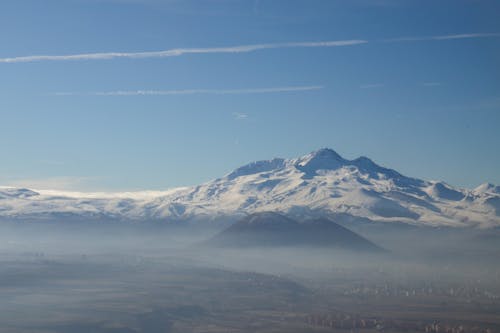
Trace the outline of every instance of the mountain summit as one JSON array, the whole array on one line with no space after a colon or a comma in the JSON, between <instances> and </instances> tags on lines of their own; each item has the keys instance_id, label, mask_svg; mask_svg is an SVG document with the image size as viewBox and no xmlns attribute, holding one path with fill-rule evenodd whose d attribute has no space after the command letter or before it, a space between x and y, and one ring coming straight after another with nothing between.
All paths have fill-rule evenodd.
<instances>
[{"instance_id":1,"label":"mountain summit","mask_svg":"<svg viewBox=\"0 0 500 333\"><path fill-rule=\"evenodd\" d=\"M319 170L332 170L336 169L345 165L347 161L344 159L332 149L324 148L317 151L311 153L305 156L298 158L295 163L295 167L304 172L308 174L313 175Z\"/></svg>"},{"instance_id":2,"label":"mountain summit","mask_svg":"<svg viewBox=\"0 0 500 333\"><path fill-rule=\"evenodd\" d=\"M500 226L500 194L497 185L485 184L473 190L456 188L443 182L423 180L405 176L394 170L380 166L366 156L351 160L345 159L332 149L324 148L294 159L275 158L271 160L257 161L243 166L222 177L198 186L175 189L163 192L100 194L85 193L81 194L50 191L35 191L24 189L0 188L0 219L55 219L76 217L85 219L154 220L204 220L230 216L239 216L268 211L279 212L291 217L326 218L338 215L367 219L377 222L401 222L416 225L420 225L486 228Z\"/></svg>"}]
</instances>

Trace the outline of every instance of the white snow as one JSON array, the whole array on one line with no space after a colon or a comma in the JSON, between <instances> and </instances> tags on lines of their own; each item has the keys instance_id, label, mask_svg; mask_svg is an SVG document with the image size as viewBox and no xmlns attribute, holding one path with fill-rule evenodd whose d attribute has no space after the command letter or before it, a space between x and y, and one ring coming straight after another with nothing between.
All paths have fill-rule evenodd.
<instances>
[{"instance_id":1,"label":"white snow","mask_svg":"<svg viewBox=\"0 0 500 333\"><path fill-rule=\"evenodd\" d=\"M295 159L278 159L254 162L239 168L225 176L195 187L178 188L164 191L123 192L115 193L90 193L24 189L20 188L0 187L0 218L44 218L67 214L84 217L92 216L130 220L163 219L186 219L202 216L238 215L262 211L276 211L298 215L344 213L384 222L400 222L440 226L468 226L485 228L500 226L500 193L498 185L484 184L473 190L455 188L443 182L422 180L404 176L393 170L381 167L366 157L361 157L354 160L346 160L331 149L322 149Z\"/></svg>"}]
</instances>

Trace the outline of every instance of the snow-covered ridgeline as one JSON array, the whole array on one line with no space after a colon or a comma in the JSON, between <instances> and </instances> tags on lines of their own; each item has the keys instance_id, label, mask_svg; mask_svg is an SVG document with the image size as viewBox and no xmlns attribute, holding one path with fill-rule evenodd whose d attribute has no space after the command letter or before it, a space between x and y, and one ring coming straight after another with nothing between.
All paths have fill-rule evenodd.
<instances>
[{"instance_id":1,"label":"snow-covered ridgeline","mask_svg":"<svg viewBox=\"0 0 500 333\"><path fill-rule=\"evenodd\" d=\"M262 211L277 211L294 215L329 215L343 213L385 222L403 222L415 224L434 225L491 227L500 226L500 187L488 183L471 190L455 188L443 182L422 180L404 176L393 170L382 167L365 157L349 160L345 159L330 149L322 149L295 159L277 159L254 162L239 168L223 177L198 186L161 191L126 192L116 193L88 193L23 189L0 187L0 218L33 219L66 216L91 217L143 221L153 219L170 220L189 219L194 217L244 214Z\"/></svg>"}]
</instances>

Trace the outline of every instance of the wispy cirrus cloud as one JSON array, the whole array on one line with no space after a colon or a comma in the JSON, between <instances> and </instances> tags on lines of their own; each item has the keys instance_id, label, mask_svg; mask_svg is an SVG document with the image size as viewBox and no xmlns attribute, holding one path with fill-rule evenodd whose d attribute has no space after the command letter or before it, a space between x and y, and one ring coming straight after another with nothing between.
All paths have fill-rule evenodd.
<instances>
[{"instance_id":1,"label":"wispy cirrus cloud","mask_svg":"<svg viewBox=\"0 0 500 333\"><path fill-rule=\"evenodd\" d=\"M221 95L259 94L279 93L311 91L324 89L323 86L316 85L314 86L289 86L279 87L257 88L235 89L195 89L173 90L141 90L119 91L91 92L60 92L48 94L54 96L152 96L175 95L194 95L198 94Z\"/></svg>"},{"instance_id":2,"label":"wispy cirrus cloud","mask_svg":"<svg viewBox=\"0 0 500 333\"><path fill-rule=\"evenodd\" d=\"M438 35L430 36L408 37L402 37L382 40L385 42L402 42L423 41L436 41L451 40L466 39L487 38L496 37L500 37L500 33L466 33L462 34Z\"/></svg>"},{"instance_id":3,"label":"wispy cirrus cloud","mask_svg":"<svg viewBox=\"0 0 500 333\"><path fill-rule=\"evenodd\" d=\"M444 85L440 82L424 82L420 84L423 86L426 87L438 87Z\"/></svg>"},{"instance_id":4,"label":"wispy cirrus cloud","mask_svg":"<svg viewBox=\"0 0 500 333\"><path fill-rule=\"evenodd\" d=\"M0 63L22 63L46 61L79 61L123 59L136 59L177 57L192 54L235 54L248 53L262 50L292 48L326 48L359 45L369 43L369 41L364 39L350 39L348 40L322 41L290 42L284 43L268 43L241 45L222 47L192 48L179 48L157 51L127 52L107 52L85 53L62 55L35 55L6 57L0 58ZM408 37L404 37L376 40L372 42L383 42L394 43L401 42L434 41L500 37L500 33L470 33L443 35Z\"/></svg>"},{"instance_id":5,"label":"wispy cirrus cloud","mask_svg":"<svg viewBox=\"0 0 500 333\"><path fill-rule=\"evenodd\" d=\"M246 120L248 119L248 115L244 113L238 112L234 112L233 115L234 118L238 120Z\"/></svg>"},{"instance_id":6,"label":"wispy cirrus cloud","mask_svg":"<svg viewBox=\"0 0 500 333\"><path fill-rule=\"evenodd\" d=\"M160 51L136 52L114 52L92 53L87 53L67 55L36 55L0 58L0 63L15 63L45 61L65 61L88 60L106 60L122 58L134 59L149 58L153 58L176 57L189 54L206 54L229 53L246 53L269 49L294 48L310 48L333 47L348 46L368 43L364 40L340 40L338 41L302 42L280 43L257 44L223 47L201 48L179 48Z\"/></svg>"}]
</instances>

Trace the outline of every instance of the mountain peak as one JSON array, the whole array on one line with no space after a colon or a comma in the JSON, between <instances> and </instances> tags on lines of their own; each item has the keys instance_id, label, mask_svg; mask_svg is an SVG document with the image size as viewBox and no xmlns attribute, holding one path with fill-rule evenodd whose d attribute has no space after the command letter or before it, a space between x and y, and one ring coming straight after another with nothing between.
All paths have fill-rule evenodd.
<instances>
[{"instance_id":1,"label":"mountain peak","mask_svg":"<svg viewBox=\"0 0 500 333\"><path fill-rule=\"evenodd\" d=\"M497 186L491 183L483 183L473 190L479 193L485 193L489 192L493 193L500 194L500 186Z\"/></svg>"},{"instance_id":2,"label":"mountain peak","mask_svg":"<svg viewBox=\"0 0 500 333\"><path fill-rule=\"evenodd\" d=\"M344 160L343 159L337 152L330 148L327 148L325 147L312 152L308 155L311 155L315 157L327 158L331 158L340 160Z\"/></svg>"},{"instance_id":3,"label":"mountain peak","mask_svg":"<svg viewBox=\"0 0 500 333\"><path fill-rule=\"evenodd\" d=\"M322 148L297 159L295 165L298 169L308 174L314 175L317 170L331 170L336 169L343 166L347 161L337 153L333 150L328 148Z\"/></svg>"},{"instance_id":4,"label":"mountain peak","mask_svg":"<svg viewBox=\"0 0 500 333\"><path fill-rule=\"evenodd\" d=\"M281 169L287 166L294 165L300 170L312 175L318 170L323 169L336 169L344 165L349 162L332 149L328 148L322 148L308 154L293 160L288 160L281 158L276 158L269 160L264 160L252 162L236 169L226 176L230 181L241 176L245 176L265 172Z\"/></svg>"},{"instance_id":5,"label":"mountain peak","mask_svg":"<svg viewBox=\"0 0 500 333\"><path fill-rule=\"evenodd\" d=\"M372 166L377 165L374 161L369 158L365 156L360 156L352 161L353 163L361 165Z\"/></svg>"},{"instance_id":6,"label":"mountain peak","mask_svg":"<svg viewBox=\"0 0 500 333\"><path fill-rule=\"evenodd\" d=\"M0 197L2 196L6 196L15 198L19 198L23 199L28 198L39 195L40 194L36 192L29 189L23 188L8 187L4 187L0 186Z\"/></svg>"}]
</instances>

